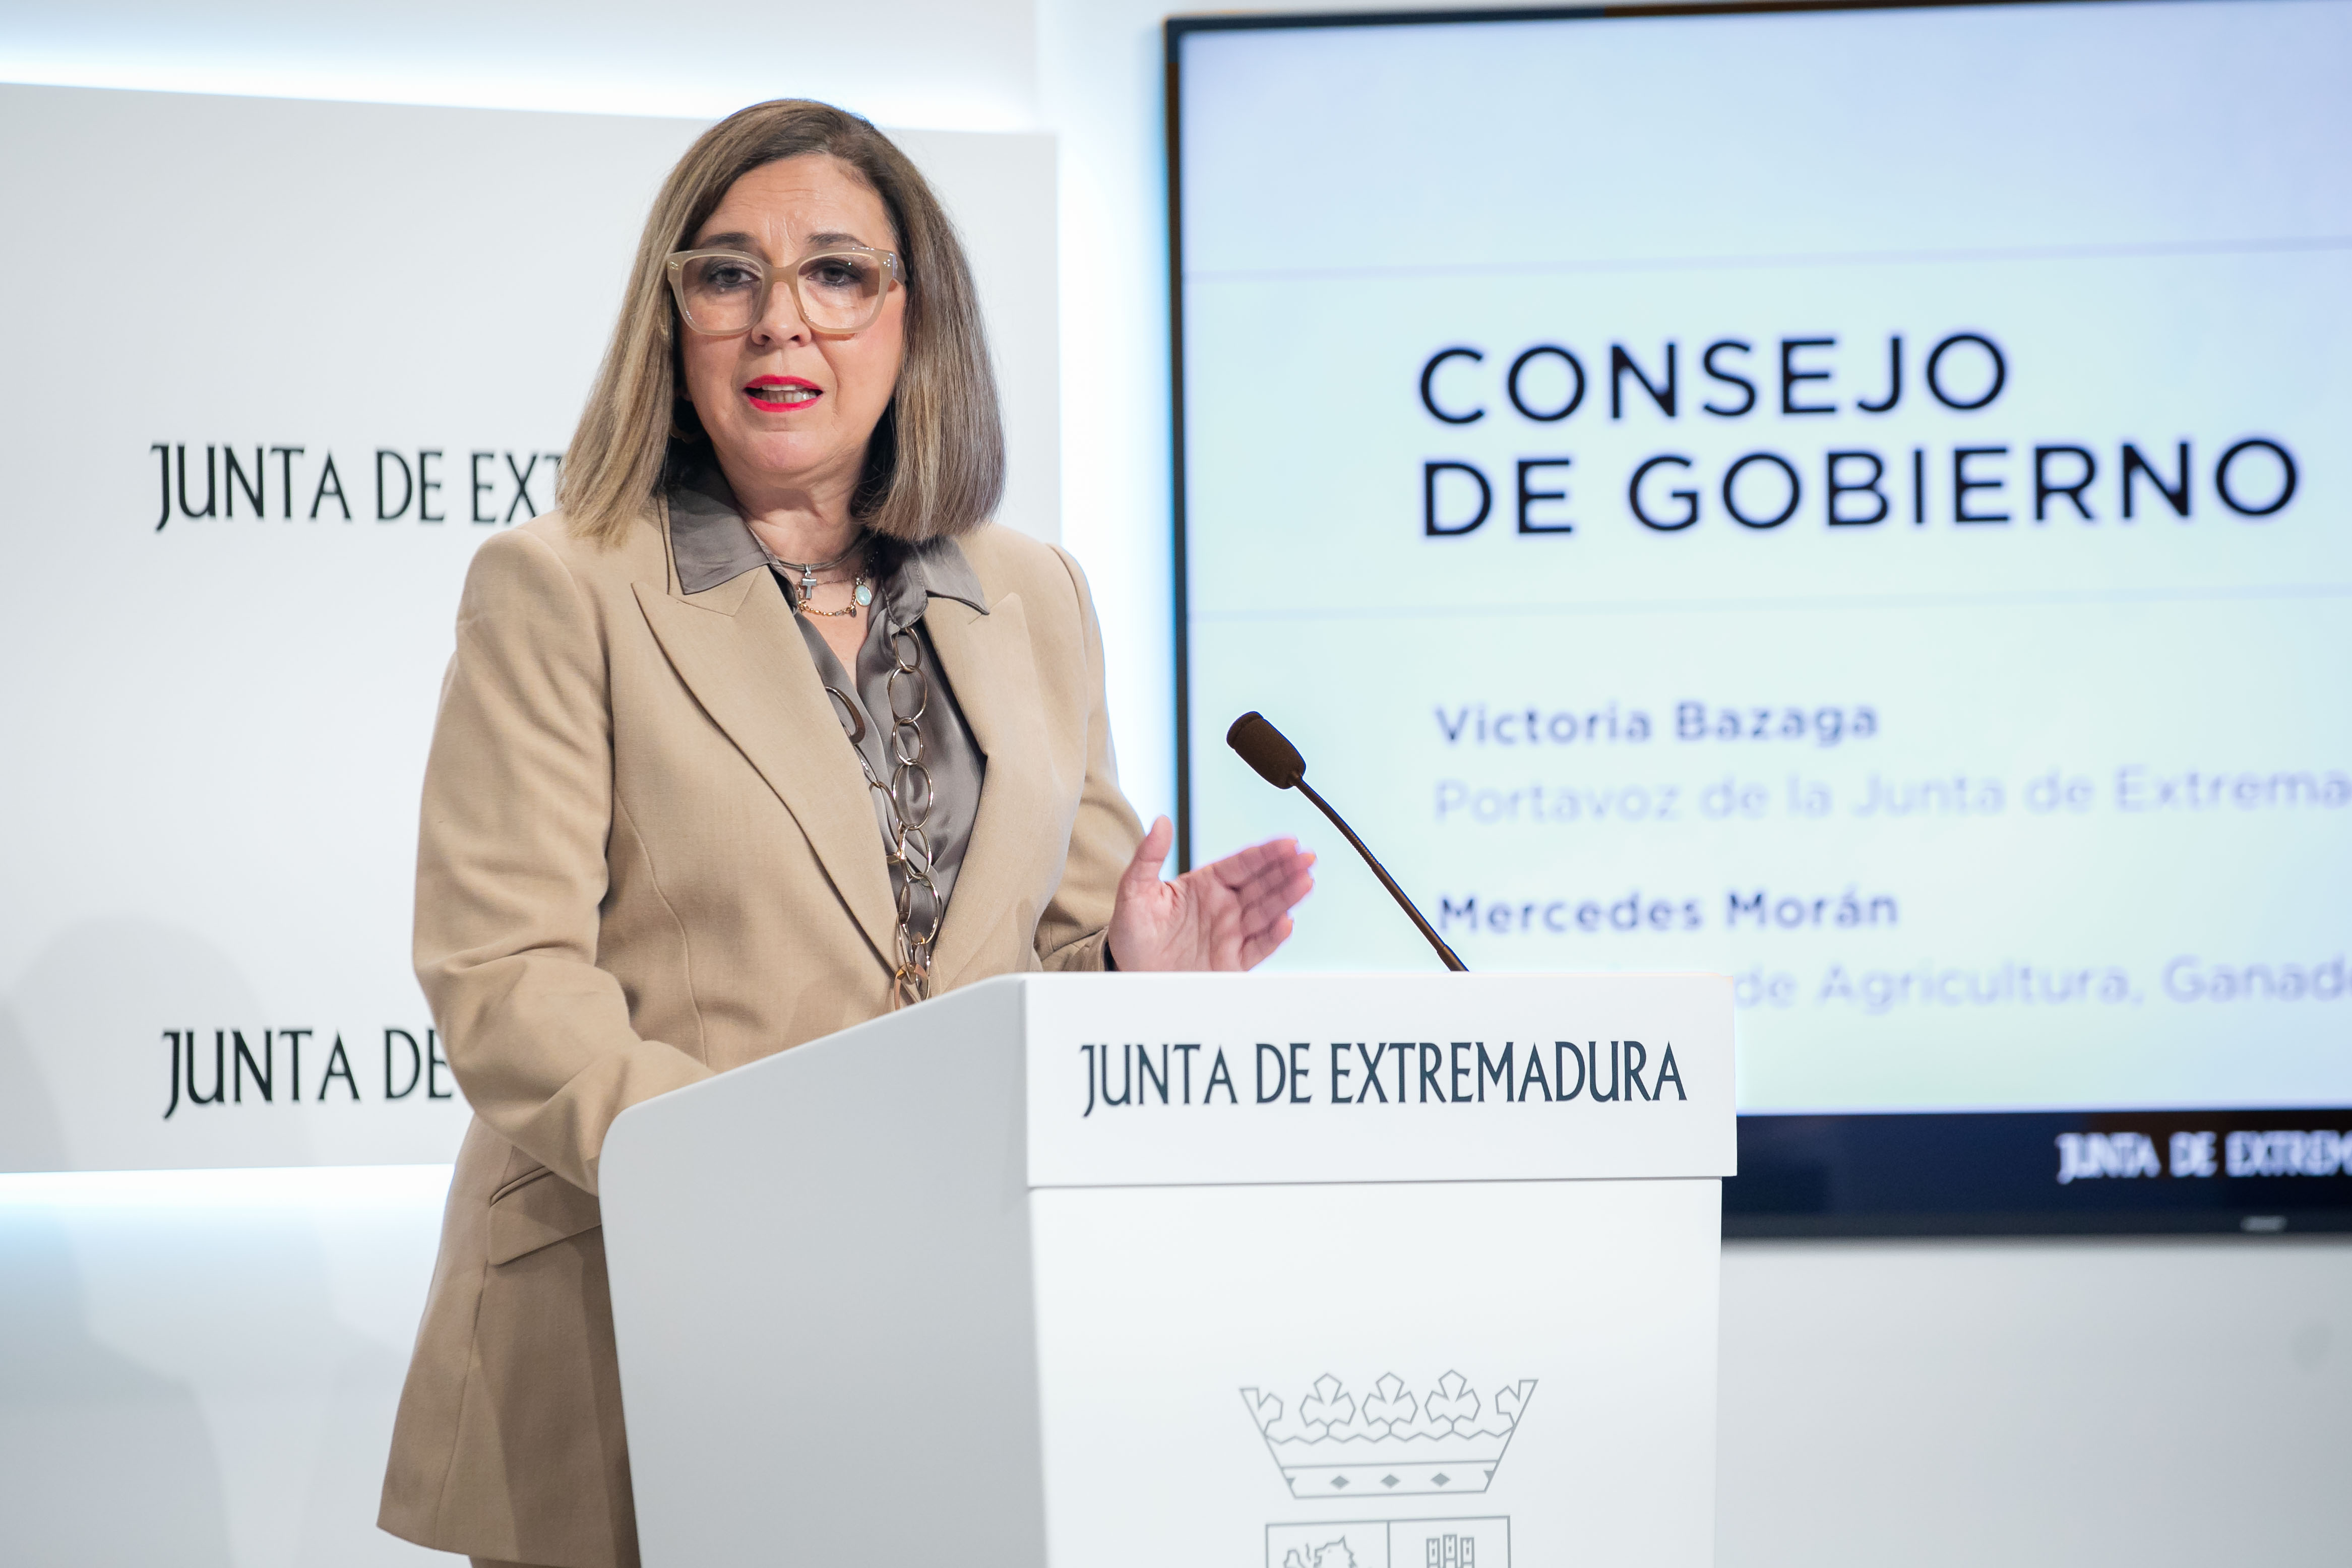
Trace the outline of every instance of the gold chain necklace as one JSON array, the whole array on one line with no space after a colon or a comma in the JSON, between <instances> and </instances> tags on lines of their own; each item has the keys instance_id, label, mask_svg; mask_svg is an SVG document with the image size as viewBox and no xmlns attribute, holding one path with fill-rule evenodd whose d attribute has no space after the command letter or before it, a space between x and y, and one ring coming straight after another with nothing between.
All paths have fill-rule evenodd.
<instances>
[{"instance_id":1,"label":"gold chain necklace","mask_svg":"<svg viewBox=\"0 0 2352 1568\"><path fill-rule=\"evenodd\" d=\"M815 573L835 568L862 548L864 541L860 537L836 557L823 562L795 562L771 555L776 565L799 574L796 606L803 613L814 617L837 618L851 616L872 602L874 592L870 576L861 570L855 578L851 600L843 609L830 611L819 610L813 606L814 589L817 586Z\"/></svg>"},{"instance_id":2,"label":"gold chain necklace","mask_svg":"<svg viewBox=\"0 0 2352 1568\"><path fill-rule=\"evenodd\" d=\"M894 665L887 682L892 713L892 727L885 748L893 765L888 783L877 778L860 744L866 735L862 707L831 686L826 688L869 789L880 798L887 865L896 873L896 922L892 1004L895 1009L922 1001L929 997L933 946L943 917L943 903L933 877L932 852L927 830L936 794L925 763L926 747L920 723L929 709L929 685L923 665L923 643L911 624L891 633L887 643Z\"/></svg>"},{"instance_id":3,"label":"gold chain necklace","mask_svg":"<svg viewBox=\"0 0 2352 1568\"><path fill-rule=\"evenodd\" d=\"M862 573L856 579L850 601L838 610L823 610L813 607L808 587L803 587L798 606L803 614L814 617L837 618L853 616L871 603L873 596L872 585L866 575Z\"/></svg>"}]
</instances>

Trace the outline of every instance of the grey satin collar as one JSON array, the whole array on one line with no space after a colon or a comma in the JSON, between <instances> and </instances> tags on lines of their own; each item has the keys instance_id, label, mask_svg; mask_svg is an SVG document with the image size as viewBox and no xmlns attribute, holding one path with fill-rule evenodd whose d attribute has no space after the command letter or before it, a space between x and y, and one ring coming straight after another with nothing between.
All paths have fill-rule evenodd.
<instances>
[{"instance_id":1,"label":"grey satin collar","mask_svg":"<svg viewBox=\"0 0 2352 1568\"><path fill-rule=\"evenodd\" d=\"M694 594L731 580L747 571L776 564L738 511L723 476L709 470L675 484L668 492L670 544L682 593ZM940 538L919 545L895 544L896 565L877 568L890 578L892 604L910 620L920 616L930 596L952 599L982 614L989 613L983 589L964 553L952 538Z\"/></svg>"}]
</instances>

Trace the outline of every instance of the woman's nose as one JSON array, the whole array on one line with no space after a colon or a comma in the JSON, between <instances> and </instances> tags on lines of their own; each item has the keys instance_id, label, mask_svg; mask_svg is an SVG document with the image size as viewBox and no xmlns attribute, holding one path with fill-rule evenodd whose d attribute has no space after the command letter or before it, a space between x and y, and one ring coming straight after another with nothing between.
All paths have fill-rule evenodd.
<instances>
[{"instance_id":1,"label":"woman's nose","mask_svg":"<svg viewBox=\"0 0 2352 1568\"><path fill-rule=\"evenodd\" d=\"M800 312L794 292L783 279L778 278L771 286L761 315L752 325L751 335L756 341L766 343L790 343L808 338L809 329Z\"/></svg>"}]
</instances>

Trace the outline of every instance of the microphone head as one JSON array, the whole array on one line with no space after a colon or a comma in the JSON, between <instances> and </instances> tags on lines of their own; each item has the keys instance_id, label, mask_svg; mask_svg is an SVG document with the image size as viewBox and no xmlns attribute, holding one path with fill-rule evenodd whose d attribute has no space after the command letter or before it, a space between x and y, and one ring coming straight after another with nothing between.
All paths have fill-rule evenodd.
<instances>
[{"instance_id":1,"label":"microphone head","mask_svg":"<svg viewBox=\"0 0 2352 1568\"><path fill-rule=\"evenodd\" d=\"M1242 715L1231 725L1226 737L1229 744L1263 779L1278 789L1290 789L1302 780L1306 767L1299 752L1276 727L1254 710Z\"/></svg>"}]
</instances>

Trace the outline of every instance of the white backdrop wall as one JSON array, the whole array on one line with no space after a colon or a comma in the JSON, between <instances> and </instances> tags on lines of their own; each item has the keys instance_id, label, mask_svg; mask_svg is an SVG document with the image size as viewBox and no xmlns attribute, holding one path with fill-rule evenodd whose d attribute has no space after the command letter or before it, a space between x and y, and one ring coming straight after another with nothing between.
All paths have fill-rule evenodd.
<instances>
[{"instance_id":1,"label":"white backdrop wall","mask_svg":"<svg viewBox=\"0 0 2352 1568\"><path fill-rule=\"evenodd\" d=\"M552 507L555 468L602 352L647 202L702 121L14 86L0 90L1 288L36 306L0 321L0 485L17 508L0 595L0 726L24 759L0 785L11 818L45 828L0 845L0 972L14 976L0 1024L0 1169L120 1169L446 1160L465 1118L405 958L418 784L463 572L481 539ZM1057 489L1053 142L1038 133L904 132L968 235L1011 410L1003 522L1054 538Z\"/></svg>"},{"instance_id":2,"label":"white backdrop wall","mask_svg":"<svg viewBox=\"0 0 2352 1568\"><path fill-rule=\"evenodd\" d=\"M2343 1412L2352 1393L2352 1248L2327 1242L1735 1245L1725 1258L1719 1560L1727 1566L2078 1562L2093 1552L2158 1566L2232 1558L2333 1562L2352 1535ZM1052 134L1058 165L1060 535L1087 562L1104 609L1124 779L1147 813L1173 800L1169 778L1166 367L1158 7L1128 0L878 0L864 7L748 12L716 46L656 14L604 1L300 5L289 0L94 1L71 7L0 4L0 80L702 118L782 91L832 98L898 126ZM352 1171L0 1177L0 1557L28 1563L341 1564L427 1558L371 1528L383 1444L437 1231L441 1169L386 1166ZM12 543L41 520L16 509L1 527ZM0 1121L0 1140L60 1135ZM12 998L26 972L0 966ZM11 663L11 686L40 671Z\"/></svg>"}]
</instances>

